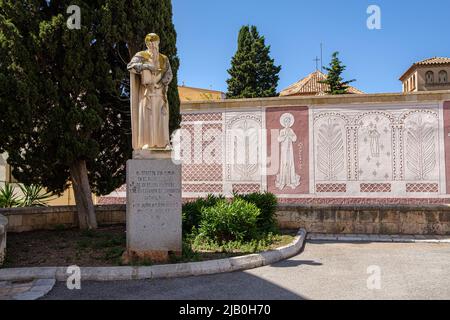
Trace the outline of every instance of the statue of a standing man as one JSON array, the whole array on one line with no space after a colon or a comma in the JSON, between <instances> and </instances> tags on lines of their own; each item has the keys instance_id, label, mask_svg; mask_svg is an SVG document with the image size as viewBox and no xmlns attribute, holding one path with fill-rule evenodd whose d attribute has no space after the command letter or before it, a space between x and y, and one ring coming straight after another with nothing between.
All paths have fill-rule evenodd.
<instances>
[{"instance_id":1,"label":"statue of a standing man","mask_svg":"<svg viewBox=\"0 0 450 320\"><path fill-rule=\"evenodd\" d=\"M131 113L132 135L132 145L134 151L145 150L170 150L169 121L169 107L167 97L167 92L168 86L172 80L173 76L169 60L165 55L159 53L159 47L160 39L158 35L151 33L146 36L145 43L148 49L137 53L132 59L127 67L130 72L130 91Z\"/></svg>"}]
</instances>

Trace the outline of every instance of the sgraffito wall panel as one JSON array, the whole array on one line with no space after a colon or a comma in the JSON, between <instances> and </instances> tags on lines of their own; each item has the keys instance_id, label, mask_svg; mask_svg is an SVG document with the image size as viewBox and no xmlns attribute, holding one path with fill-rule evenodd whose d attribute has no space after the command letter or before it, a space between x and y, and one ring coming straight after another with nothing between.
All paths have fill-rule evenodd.
<instances>
[{"instance_id":1,"label":"sgraffito wall panel","mask_svg":"<svg viewBox=\"0 0 450 320\"><path fill-rule=\"evenodd\" d=\"M182 115L182 122L180 130L180 158L182 161L182 168L183 194L188 195L202 195L212 193L224 193L223 183L224 153L223 147L224 133L223 122L224 116L222 112L206 112L204 113L191 113Z\"/></svg>"},{"instance_id":2,"label":"sgraffito wall panel","mask_svg":"<svg viewBox=\"0 0 450 320\"><path fill-rule=\"evenodd\" d=\"M208 109L183 113L179 141L183 180L183 197L188 199L204 196L211 193L229 196L235 193L248 193L266 190L277 195L282 203L374 203L448 203L450 191L450 102L437 101L420 104L401 103L394 105L377 103L360 105L352 104L324 105L318 106L262 107L223 109ZM104 203L109 203L119 197L125 197L125 189L119 189Z\"/></svg>"},{"instance_id":3,"label":"sgraffito wall panel","mask_svg":"<svg viewBox=\"0 0 450 320\"><path fill-rule=\"evenodd\" d=\"M445 190L443 163L444 155L441 145L443 137L441 125L441 115L439 104L407 107L352 107L323 109L319 108L312 111L313 135L314 182L316 195L320 194L329 196L339 194L362 196L377 196L388 195L407 196L413 194L436 194Z\"/></svg>"},{"instance_id":4,"label":"sgraffito wall panel","mask_svg":"<svg viewBox=\"0 0 450 320\"><path fill-rule=\"evenodd\" d=\"M298 107L292 108L266 108L267 160L266 172L267 176L267 185L268 191L278 195L291 195L309 194L309 114L308 107Z\"/></svg>"},{"instance_id":5,"label":"sgraffito wall panel","mask_svg":"<svg viewBox=\"0 0 450 320\"><path fill-rule=\"evenodd\" d=\"M229 195L234 192L247 193L265 190L265 179L262 172L265 149L265 141L262 133L265 126L265 121L262 110L246 110L235 112L208 112L185 113L182 118L180 140L183 177L183 196L188 197L204 196L208 194L224 194Z\"/></svg>"}]
</instances>

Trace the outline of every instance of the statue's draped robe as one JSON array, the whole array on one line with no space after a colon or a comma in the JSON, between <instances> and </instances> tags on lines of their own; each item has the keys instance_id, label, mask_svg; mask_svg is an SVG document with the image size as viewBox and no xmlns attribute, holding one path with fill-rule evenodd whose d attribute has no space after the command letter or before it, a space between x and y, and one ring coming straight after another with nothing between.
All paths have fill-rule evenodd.
<instances>
[{"instance_id":1,"label":"statue's draped robe","mask_svg":"<svg viewBox=\"0 0 450 320\"><path fill-rule=\"evenodd\" d=\"M280 131L280 135L277 141L281 143L280 154L280 169L279 173L276 178L276 185L281 191L287 186L293 189L300 185L300 176L296 175L295 168L293 143L297 141L297 136L291 128L285 128Z\"/></svg>"},{"instance_id":2,"label":"statue's draped robe","mask_svg":"<svg viewBox=\"0 0 450 320\"><path fill-rule=\"evenodd\" d=\"M173 77L172 72L168 58L160 53L159 58L159 66L161 70L156 72L145 71L151 84L143 84L141 76L142 72L138 72L139 65L146 64L153 64L147 51L142 51L135 55L127 67L130 72L130 93L131 113L132 135L132 142L133 150L137 150L157 148L158 149L170 146L169 125L169 107L167 97L167 88Z\"/></svg>"}]
</instances>

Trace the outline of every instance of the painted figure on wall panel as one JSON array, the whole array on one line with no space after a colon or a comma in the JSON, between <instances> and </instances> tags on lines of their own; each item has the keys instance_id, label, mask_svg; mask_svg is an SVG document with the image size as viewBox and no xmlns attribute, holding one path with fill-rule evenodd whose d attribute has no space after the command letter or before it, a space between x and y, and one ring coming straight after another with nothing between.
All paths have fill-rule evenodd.
<instances>
[{"instance_id":1,"label":"painted figure on wall panel","mask_svg":"<svg viewBox=\"0 0 450 320\"><path fill-rule=\"evenodd\" d=\"M283 195L290 196L310 193L309 172L309 112L308 107L299 106L297 107L287 107L267 108L265 113L266 117L267 157L266 165L267 181L267 190L277 195Z\"/></svg>"},{"instance_id":2,"label":"painted figure on wall panel","mask_svg":"<svg viewBox=\"0 0 450 320\"><path fill-rule=\"evenodd\" d=\"M300 176L296 172L295 168L293 144L297 141L297 137L295 133L291 128L294 124L295 120L293 115L289 113L284 113L280 118L280 123L283 127L280 132L278 139L278 141L280 144L280 170L276 178L276 185L279 190L283 190L285 187L289 187L293 189L300 185Z\"/></svg>"},{"instance_id":3,"label":"painted figure on wall panel","mask_svg":"<svg viewBox=\"0 0 450 320\"><path fill-rule=\"evenodd\" d=\"M359 158L357 174L358 180L363 181L389 181L393 178L392 153L392 121L388 116L381 112L371 112L360 115L357 119L359 127L358 134L358 148Z\"/></svg>"}]
</instances>

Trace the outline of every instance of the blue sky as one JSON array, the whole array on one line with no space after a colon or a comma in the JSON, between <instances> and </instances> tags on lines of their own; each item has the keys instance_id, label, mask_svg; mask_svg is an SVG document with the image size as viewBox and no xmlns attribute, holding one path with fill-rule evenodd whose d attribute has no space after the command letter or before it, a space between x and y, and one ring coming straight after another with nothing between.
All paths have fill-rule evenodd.
<instances>
[{"instance_id":1,"label":"blue sky","mask_svg":"<svg viewBox=\"0 0 450 320\"><path fill-rule=\"evenodd\" d=\"M295 82L315 70L314 58L320 55L320 42L324 47L324 64L328 65L332 52L339 51L340 56L347 68L345 75L346 79L354 78L358 80L353 85L368 93L401 91L401 84L398 79L413 62L434 56L450 56L450 0L372 0L347 0L343 1L327 0L271 0L172 0L175 26L178 34L177 46L181 64L178 76L180 85L184 81L187 86L217 89L226 92L227 70L230 66L230 61L237 48L237 35L241 25L252 24L256 25L271 47L271 54L277 64L282 65L278 90L282 89ZM382 30L369 30L365 25L369 15L365 12L370 4L378 5L381 9Z\"/></svg>"}]
</instances>

